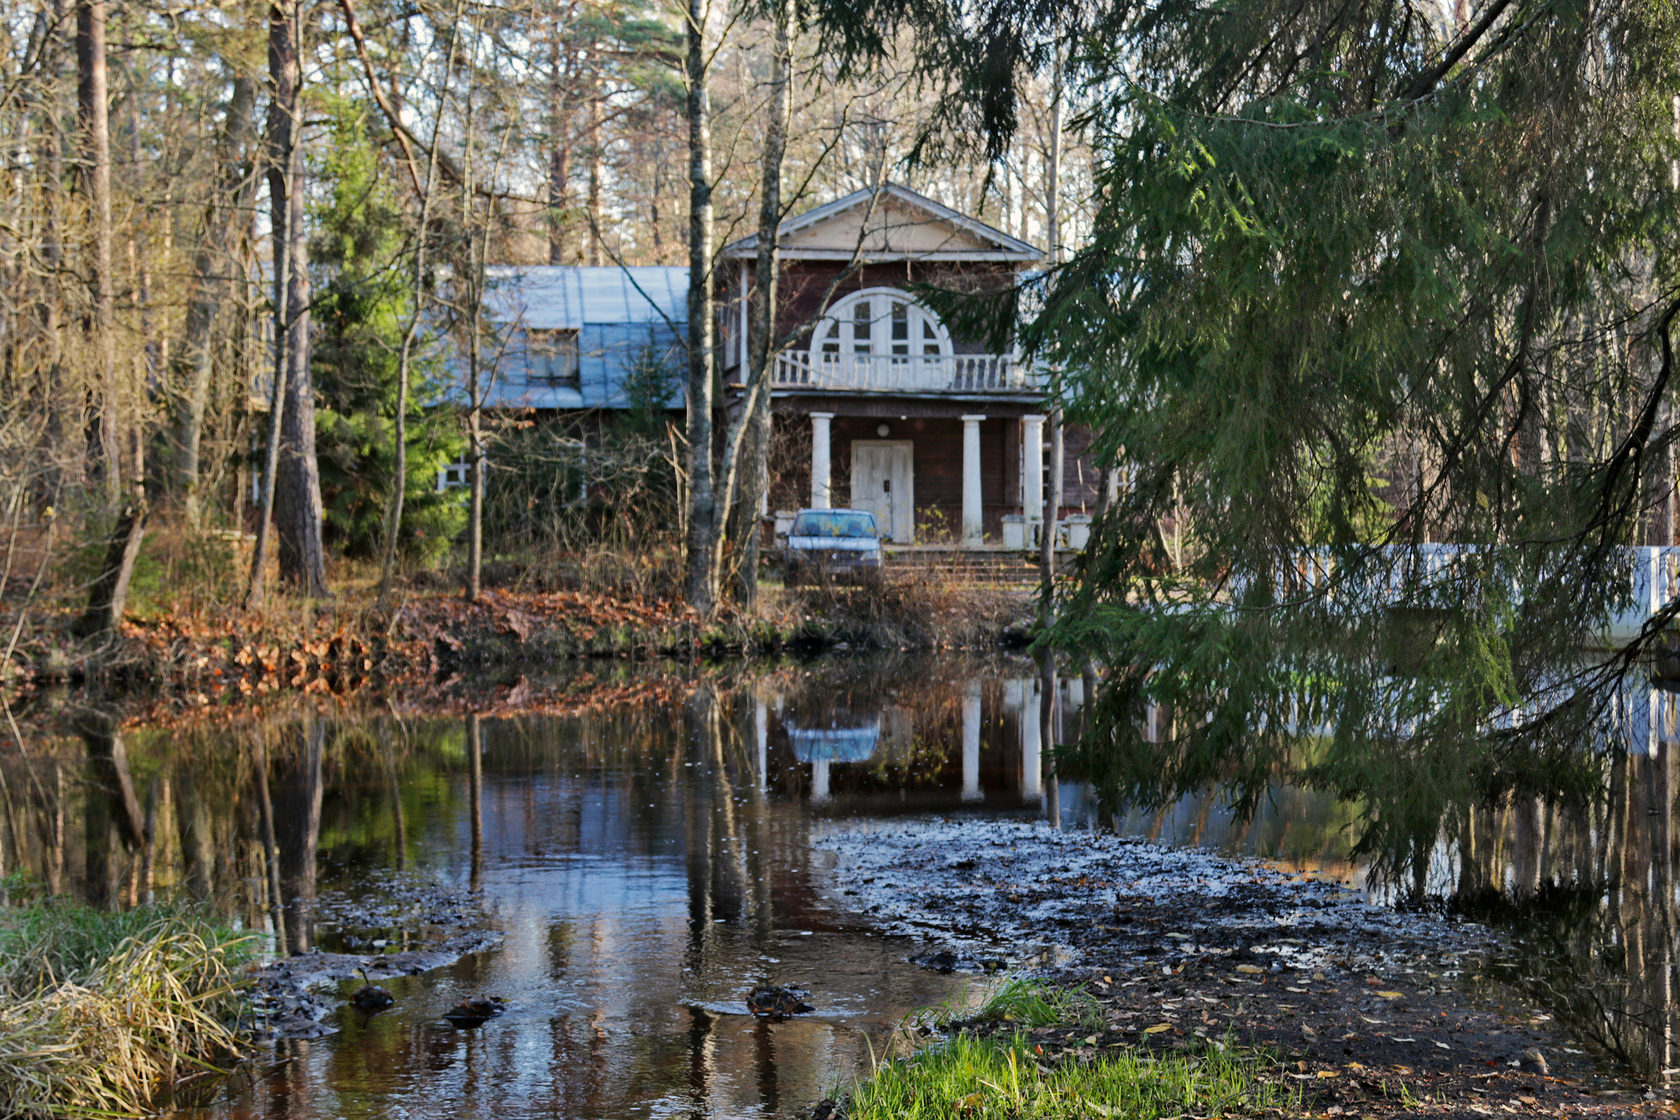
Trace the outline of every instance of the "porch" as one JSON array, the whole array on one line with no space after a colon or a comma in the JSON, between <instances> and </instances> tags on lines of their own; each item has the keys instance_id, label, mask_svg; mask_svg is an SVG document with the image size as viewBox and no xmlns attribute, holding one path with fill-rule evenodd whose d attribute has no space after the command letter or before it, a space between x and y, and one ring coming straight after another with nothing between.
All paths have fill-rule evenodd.
<instances>
[{"instance_id":1,"label":"porch","mask_svg":"<svg viewBox=\"0 0 1680 1120\"><path fill-rule=\"evenodd\" d=\"M774 508L781 517L798 508L850 507L871 510L893 545L973 549L996 547L1023 552L1034 547L1039 539L1047 489L1046 416L1028 411L1031 401L967 402L989 411L962 411L963 406L873 395L851 398L841 395L788 397L775 395L774 425L779 446L765 516ZM1071 515L1076 527L1095 502L1096 480L1081 459L1082 439L1072 438L1064 465L1064 501L1059 520Z\"/></svg>"},{"instance_id":2,"label":"porch","mask_svg":"<svg viewBox=\"0 0 1680 1120\"><path fill-rule=\"evenodd\" d=\"M1044 382L1038 370L1013 355L966 353L915 355L818 353L805 350L780 353L771 371L772 390L851 393L1040 394Z\"/></svg>"}]
</instances>

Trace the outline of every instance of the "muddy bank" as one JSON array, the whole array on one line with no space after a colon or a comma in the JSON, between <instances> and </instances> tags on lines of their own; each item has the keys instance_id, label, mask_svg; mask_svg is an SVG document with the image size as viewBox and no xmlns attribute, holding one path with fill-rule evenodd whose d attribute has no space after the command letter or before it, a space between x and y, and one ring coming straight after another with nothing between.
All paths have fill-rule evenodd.
<instances>
[{"instance_id":1,"label":"muddy bank","mask_svg":"<svg viewBox=\"0 0 1680 1120\"><path fill-rule=\"evenodd\" d=\"M1337 884L1311 880L1258 865L1106 835L1052 830L1041 822L920 819L830 827L816 842L835 855L834 888L845 903L885 930L918 939L917 955L932 967L983 961L1000 953L1019 963L1053 960L1040 974L1094 996L1105 1027L1101 1031L1047 1029L1036 1041L1046 1058L1089 1058L1104 1049L1143 1045L1155 1050L1194 1047L1208 1039L1269 1046L1284 1061L1282 1076L1303 1089L1309 1110L1319 1115L1624 1115L1667 1110L1672 1104L1624 1080L1555 1029L1544 1010L1516 1000L1501 1005L1471 998L1463 981L1501 948L1497 938L1481 925L1382 909Z\"/></svg>"},{"instance_id":2,"label":"muddy bank","mask_svg":"<svg viewBox=\"0 0 1680 1120\"><path fill-rule=\"evenodd\" d=\"M491 927L476 892L443 887L421 878L380 876L355 893L328 892L311 906L314 943L307 951L280 957L253 968L251 998L257 1036L268 1039L303 1039L321 1037L337 1030L334 1012L357 1013L346 1004L354 991L368 983L425 973L451 965L467 955L492 949L503 941L503 933Z\"/></svg>"}]
</instances>

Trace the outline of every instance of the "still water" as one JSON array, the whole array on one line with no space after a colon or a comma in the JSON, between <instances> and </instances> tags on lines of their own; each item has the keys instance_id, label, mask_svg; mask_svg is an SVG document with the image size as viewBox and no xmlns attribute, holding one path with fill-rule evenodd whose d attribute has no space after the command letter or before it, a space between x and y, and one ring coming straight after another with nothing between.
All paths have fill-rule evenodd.
<instances>
[{"instance_id":1,"label":"still water","mask_svg":"<svg viewBox=\"0 0 1680 1120\"><path fill-rule=\"evenodd\" d=\"M1214 794L1145 814L1106 804L1079 783L1046 779L1047 745L1075 735L1083 698L1079 678L1055 680L1046 741L1040 681L1028 663L829 661L676 687L631 675L610 685L643 700L566 714L516 713L518 692L487 693L477 712L427 719L289 711L229 725L116 733L94 716L78 739L41 745L5 766L4 870L24 869L47 890L115 907L150 897L197 896L261 936L270 953L393 952L479 925L502 932L501 944L431 973L387 982L397 1007L369 1018L346 1006L327 1018L328 1037L279 1043L208 1101L178 1113L195 1117L796 1116L867 1068L901 1018L919 1008L979 998L984 982L938 975L907 963L919 945L881 937L842 908L812 836L826 818L932 812L1024 815L1259 856L1384 894L1348 855L1355 809L1327 796L1280 786L1251 821L1236 821ZM1439 843L1429 874L1433 893L1476 905L1514 932L1518 948L1477 980L1493 994L1520 988L1655 1081L1675 1065L1672 752L1654 732L1616 763L1611 799L1571 811L1534 802L1469 812ZM749 1014L745 994L764 982L804 989L815 1013L776 1023ZM509 1010L478 1030L454 1031L439 1016L473 995L505 997Z\"/></svg>"}]
</instances>

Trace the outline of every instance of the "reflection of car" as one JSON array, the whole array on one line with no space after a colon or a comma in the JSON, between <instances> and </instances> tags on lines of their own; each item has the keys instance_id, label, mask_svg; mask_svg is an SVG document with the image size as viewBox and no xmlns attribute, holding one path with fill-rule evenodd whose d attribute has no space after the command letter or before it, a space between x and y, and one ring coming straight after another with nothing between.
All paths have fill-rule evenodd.
<instances>
[{"instance_id":1,"label":"reflection of car","mask_svg":"<svg viewBox=\"0 0 1680 1120\"><path fill-rule=\"evenodd\" d=\"M789 722L784 725L796 759L801 762L827 761L843 763L866 762L872 757L880 739L880 722L877 716L872 722L862 726L803 728Z\"/></svg>"},{"instance_id":2,"label":"reflection of car","mask_svg":"<svg viewBox=\"0 0 1680 1120\"><path fill-rule=\"evenodd\" d=\"M866 510L842 509L806 509L796 514L783 549L784 577L789 584L816 577L846 575L873 577L879 574L883 558L882 539L873 514Z\"/></svg>"}]
</instances>

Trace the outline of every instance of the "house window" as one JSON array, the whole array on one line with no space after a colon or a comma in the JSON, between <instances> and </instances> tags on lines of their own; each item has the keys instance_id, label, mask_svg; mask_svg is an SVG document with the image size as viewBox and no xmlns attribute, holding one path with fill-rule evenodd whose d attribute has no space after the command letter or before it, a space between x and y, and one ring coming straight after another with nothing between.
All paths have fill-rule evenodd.
<instances>
[{"instance_id":1,"label":"house window","mask_svg":"<svg viewBox=\"0 0 1680 1120\"><path fill-rule=\"evenodd\" d=\"M578 331L569 329L527 329L525 333L526 347L526 382L533 385L578 387L579 381L579 354Z\"/></svg>"},{"instance_id":2,"label":"house window","mask_svg":"<svg viewBox=\"0 0 1680 1120\"><path fill-rule=\"evenodd\" d=\"M835 361L843 354L859 358L935 358L952 353L949 332L932 311L916 303L908 293L898 289L876 288L855 293L836 303L817 324L813 333L813 353L820 360Z\"/></svg>"},{"instance_id":3,"label":"house window","mask_svg":"<svg viewBox=\"0 0 1680 1120\"><path fill-rule=\"evenodd\" d=\"M470 479L470 464L465 461L457 461L445 465L439 468L436 488L439 493L466 486Z\"/></svg>"}]
</instances>

